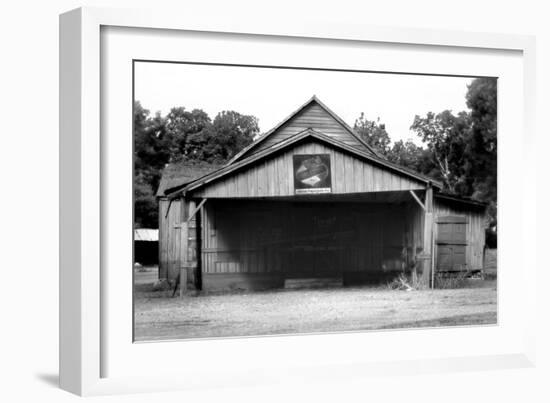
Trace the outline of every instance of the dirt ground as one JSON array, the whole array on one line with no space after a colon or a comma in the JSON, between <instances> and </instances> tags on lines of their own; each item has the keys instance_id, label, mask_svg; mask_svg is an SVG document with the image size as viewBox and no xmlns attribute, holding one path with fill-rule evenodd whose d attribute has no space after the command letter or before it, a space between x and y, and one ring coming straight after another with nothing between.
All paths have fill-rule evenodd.
<instances>
[{"instance_id":1,"label":"dirt ground","mask_svg":"<svg viewBox=\"0 0 550 403\"><path fill-rule=\"evenodd\" d=\"M497 300L496 281L470 280L468 287L459 289L410 291L396 291L381 287L367 287L308 290L282 290L247 293L243 292L220 295L200 295L171 298L171 292L152 291L152 280L156 278L153 270L144 270L135 274L135 341L214 337L221 337L367 330L398 328L494 324L497 320Z\"/></svg>"}]
</instances>

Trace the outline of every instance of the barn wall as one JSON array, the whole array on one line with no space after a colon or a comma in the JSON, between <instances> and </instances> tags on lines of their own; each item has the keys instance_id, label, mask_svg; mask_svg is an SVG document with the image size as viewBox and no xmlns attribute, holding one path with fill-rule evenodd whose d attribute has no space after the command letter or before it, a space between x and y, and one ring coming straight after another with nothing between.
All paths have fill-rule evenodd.
<instances>
[{"instance_id":1,"label":"barn wall","mask_svg":"<svg viewBox=\"0 0 550 403\"><path fill-rule=\"evenodd\" d=\"M190 209L194 209L194 203L185 202L183 199L173 199L171 205L169 200L165 199L159 199L159 279L167 279L173 282L177 277L181 266L184 261L193 262L197 260L196 252L197 236L196 232L197 222L197 216L193 217L189 222L187 227L188 247L184 244L182 225L187 219ZM190 270L188 274L188 283L193 284L196 280L192 269Z\"/></svg>"},{"instance_id":2,"label":"barn wall","mask_svg":"<svg viewBox=\"0 0 550 403\"><path fill-rule=\"evenodd\" d=\"M407 263L412 264L414 257L423 252L424 234L424 211L414 200L407 204L406 225L406 234L407 256L408 260Z\"/></svg>"},{"instance_id":3,"label":"barn wall","mask_svg":"<svg viewBox=\"0 0 550 403\"><path fill-rule=\"evenodd\" d=\"M391 172L387 169L362 161L355 157L319 142L309 141L254 165L246 167L242 171L227 176L193 193L195 197L235 198L240 197L258 197L289 196L294 195L293 160L293 155L300 154L330 154L331 170L332 194L343 194L367 192L394 191L424 188L423 184L398 173Z\"/></svg>"},{"instance_id":4,"label":"barn wall","mask_svg":"<svg viewBox=\"0 0 550 403\"><path fill-rule=\"evenodd\" d=\"M285 278L343 276L346 283L382 280L394 276L396 272L404 270L412 252L414 243L422 245L422 230L417 207L412 203L388 205L365 203L312 203L223 201L210 199L205 205L202 221L202 280L204 289L233 288L265 288L282 286Z\"/></svg>"},{"instance_id":5,"label":"barn wall","mask_svg":"<svg viewBox=\"0 0 550 403\"><path fill-rule=\"evenodd\" d=\"M159 223L159 255L158 259L159 263L159 279L166 279L167 277L168 258L167 257L167 245L168 239L167 220L165 217L167 207L169 202L165 199L158 199L159 213L158 217Z\"/></svg>"},{"instance_id":6,"label":"barn wall","mask_svg":"<svg viewBox=\"0 0 550 403\"><path fill-rule=\"evenodd\" d=\"M159 199L159 279L168 279L172 280L176 277L180 262L181 244L181 230L174 227L181 222L183 214L183 202L179 199L174 200L170 203L167 199Z\"/></svg>"},{"instance_id":7,"label":"barn wall","mask_svg":"<svg viewBox=\"0 0 550 403\"><path fill-rule=\"evenodd\" d=\"M371 152L364 145L329 114L318 104L312 103L291 119L275 132L257 146L250 150L248 154L254 153L267 148L290 137L295 134L310 128L317 130L337 140L366 152Z\"/></svg>"},{"instance_id":8,"label":"barn wall","mask_svg":"<svg viewBox=\"0 0 550 403\"><path fill-rule=\"evenodd\" d=\"M434 211L436 218L449 215L466 217L468 221L466 232L466 239L467 243L466 250L466 263L469 270L481 270L483 267L483 258L485 243L485 231L486 225L485 212L483 208L475 207L469 207L466 205L435 198L434 203ZM437 236L437 225L435 225L434 236Z\"/></svg>"}]
</instances>

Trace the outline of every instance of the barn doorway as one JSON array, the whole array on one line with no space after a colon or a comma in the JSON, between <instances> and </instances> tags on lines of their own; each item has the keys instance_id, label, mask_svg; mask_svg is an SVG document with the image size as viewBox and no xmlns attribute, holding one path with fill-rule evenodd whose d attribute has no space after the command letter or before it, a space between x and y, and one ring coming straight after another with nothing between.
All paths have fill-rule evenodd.
<instances>
[{"instance_id":1,"label":"barn doorway","mask_svg":"<svg viewBox=\"0 0 550 403\"><path fill-rule=\"evenodd\" d=\"M377 284L385 282L404 271L404 251L410 249L414 239L418 239L414 230L419 210L414 201L397 199L397 195L391 195L396 199L394 204L386 202L389 195L377 195L381 200L364 198L347 201L343 199L317 201L303 200L209 200L201 217L201 261L202 289L254 289L283 287L286 282L299 280L328 281L332 284L350 285Z\"/></svg>"}]
</instances>

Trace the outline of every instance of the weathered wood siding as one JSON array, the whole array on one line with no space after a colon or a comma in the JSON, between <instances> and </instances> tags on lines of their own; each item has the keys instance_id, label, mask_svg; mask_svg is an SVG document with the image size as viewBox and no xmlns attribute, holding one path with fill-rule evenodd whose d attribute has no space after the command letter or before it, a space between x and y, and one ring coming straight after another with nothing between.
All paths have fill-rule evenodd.
<instances>
[{"instance_id":1,"label":"weathered wood siding","mask_svg":"<svg viewBox=\"0 0 550 403\"><path fill-rule=\"evenodd\" d=\"M300 144L289 150L284 151L254 165L248 166L241 171L220 179L206 187L193 192L193 197L225 198L289 196L294 195L293 160L293 154L330 154L331 170L332 194L343 194L367 192L394 191L414 189L423 189L425 185L406 176L368 162L360 160L356 157L316 141L308 140L307 142Z\"/></svg>"},{"instance_id":2,"label":"weathered wood siding","mask_svg":"<svg viewBox=\"0 0 550 403\"><path fill-rule=\"evenodd\" d=\"M174 228L176 224L181 222L183 210L183 202L180 200L174 200L170 203L167 199L159 199L159 279L174 279L180 264L181 235L179 229Z\"/></svg>"},{"instance_id":3,"label":"weathered wood siding","mask_svg":"<svg viewBox=\"0 0 550 403\"><path fill-rule=\"evenodd\" d=\"M196 217L190 220L187 227L188 246L186 249L182 234L182 225L189 215L190 204L183 201L183 199L175 199L171 202L166 199L159 199L159 279L167 279L171 281L175 280L179 272L182 262L187 261L197 261L196 253L197 239L196 227L197 225ZM194 283L195 279L192 272L188 275L188 282Z\"/></svg>"},{"instance_id":4,"label":"weathered wood siding","mask_svg":"<svg viewBox=\"0 0 550 403\"><path fill-rule=\"evenodd\" d=\"M218 288L220 282L227 285L232 275L239 287L247 288L246 282L261 278L271 278L274 286L281 285L284 278L303 277L343 276L350 281L373 278L377 279L405 269L411 253L422 245L422 221L414 202L391 205L364 203L318 203L258 202L209 200L205 205L202 227L202 276L204 289Z\"/></svg>"},{"instance_id":5,"label":"weathered wood siding","mask_svg":"<svg viewBox=\"0 0 550 403\"><path fill-rule=\"evenodd\" d=\"M485 235L486 221L484 209L479 207L472 207L436 198L434 201L434 210L436 222L439 217L452 216L460 216L465 217L467 221L466 228L466 265L468 270L481 270L483 267L483 258L485 243ZM437 240L437 223L434 229L434 235Z\"/></svg>"},{"instance_id":6,"label":"weathered wood siding","mask_svg":"<svg viewBox=\"0 0 550 403\"><path fill-rule=\"evenodd\" d=\"M251 148L241 159L251 154L267 148L292 136L293 135L309 128L317 130L339 141L365 152L371 153L369 149L363 144L335 119L316 103L312 103L305 108L267 138L256 146Z\"/></svg>"}]
</instances>

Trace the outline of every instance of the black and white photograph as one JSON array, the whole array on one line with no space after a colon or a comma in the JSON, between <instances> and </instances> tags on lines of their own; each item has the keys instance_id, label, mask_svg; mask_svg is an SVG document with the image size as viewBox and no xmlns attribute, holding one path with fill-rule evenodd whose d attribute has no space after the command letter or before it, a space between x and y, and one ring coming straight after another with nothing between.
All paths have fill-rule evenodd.
<instances>
[{"instance_id":1,"label":"black and white photograph","mask_svg":"<svg viewBox=\"0 0 550 403\"><path fill-rule=\"evenodd\" d=\"M550 402L550 351L548 248L550 220L548 175L550 90L550 27L545 1L417 1L213 0L25 0L3 2L1 71L3 205L2 228L2 400L8 403L68 403L80 401L131 403L294 403L384 403Z\"/></svg>"},{"instance_id":2,"label":"black and white photograph","mask_svg":"<svg viewBox=\"0 0 550 403\"><path fill-rule=\"evenodd\" d=\"M133 216L133 301L134 342L188 339L354 332L460 326L497 325L497 77L477 77L198 63L190 61L133 61Z\"/></svg>"}]
</instances>

